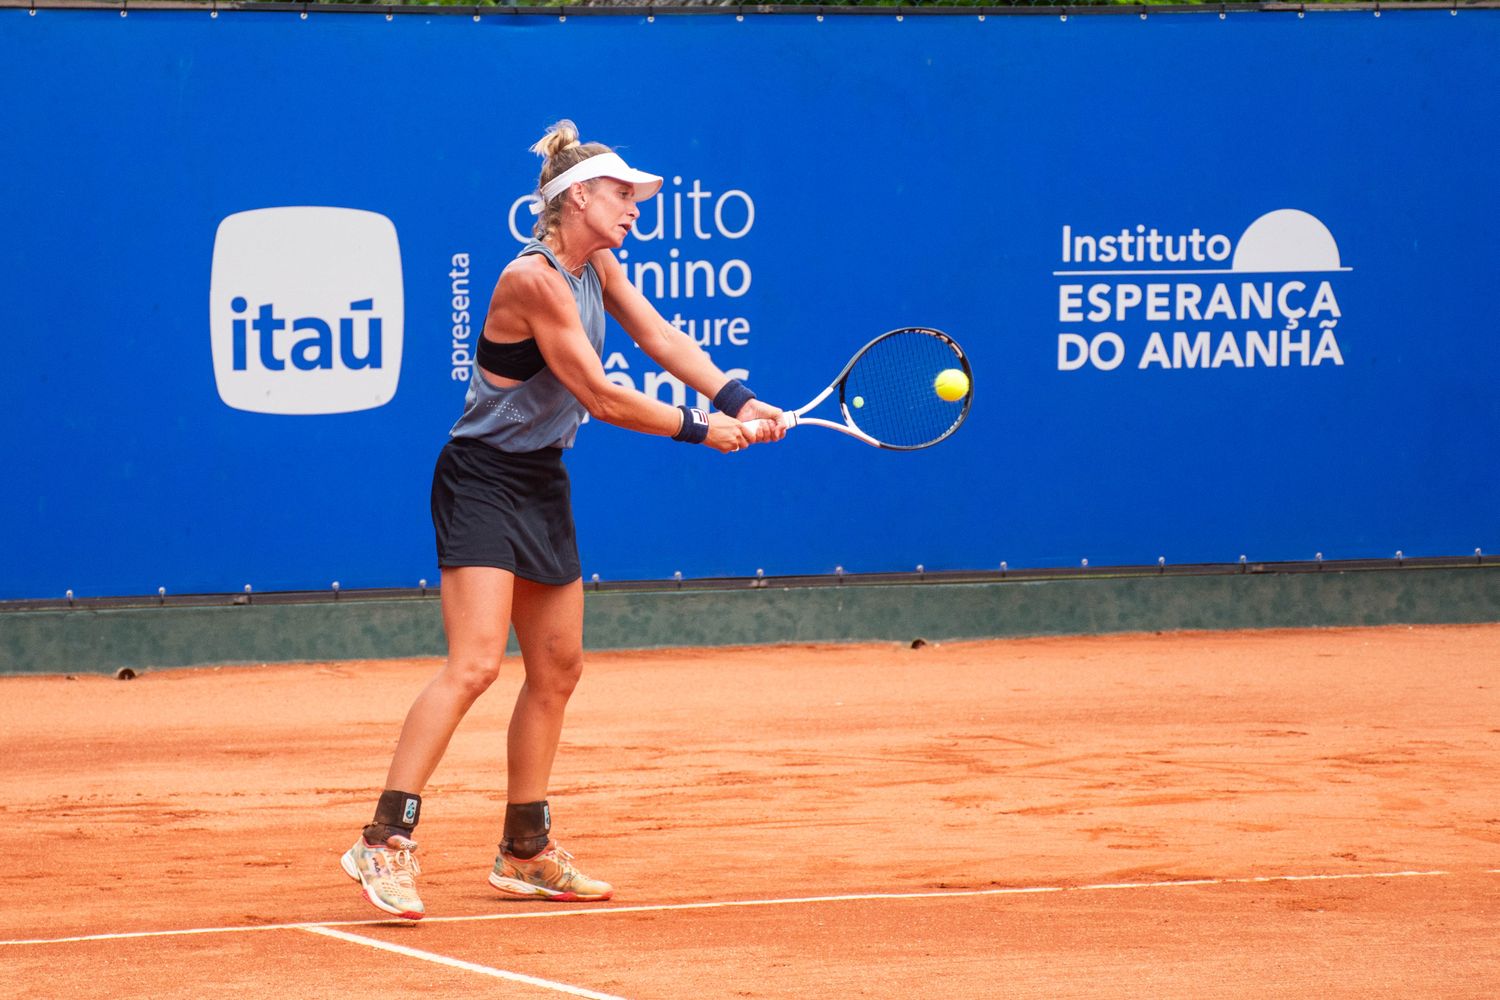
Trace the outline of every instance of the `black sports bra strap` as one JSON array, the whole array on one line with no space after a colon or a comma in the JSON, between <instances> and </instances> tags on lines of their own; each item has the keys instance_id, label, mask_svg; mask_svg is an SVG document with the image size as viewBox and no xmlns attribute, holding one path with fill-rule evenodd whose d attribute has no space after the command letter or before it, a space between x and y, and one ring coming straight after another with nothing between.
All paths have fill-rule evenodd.
<instances>
[{"instance_id":1,"label":"black sports bra strap","mask_svg":"<svg viewBox=\"0 0 1500 1000\"><path fill-rule=\"evenodd\" d=\"M547 367L546 363L534 338L512 343L499 343L480 336L477 352L477 360L480 367L500 377L522 380L530 379Z\"/></svg>"}]
</instances>

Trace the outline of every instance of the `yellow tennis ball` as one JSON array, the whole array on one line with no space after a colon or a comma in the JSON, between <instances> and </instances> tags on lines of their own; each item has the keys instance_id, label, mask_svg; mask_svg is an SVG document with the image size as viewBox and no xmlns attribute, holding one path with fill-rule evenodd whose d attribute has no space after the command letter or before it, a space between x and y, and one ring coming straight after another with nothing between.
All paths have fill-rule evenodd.
<instances>
[{"instance_id":1,"label":"yellow tennis ball","mask_svg":"<svg viewBox=\"0 0 1500 1000\"><path fill-rule=\"evenodd\" d=\"M864 400L862 396L856 396L852 398L852 403L855 408L862 408L864 404Z\"/></svg>"},{"instance_id":2,"label":"yellow tennis ball","mask_svg":"<svg viewBox=\"0 0 1500 1000\"><path fill-rule=\"evenodd\" d=\"M968 392L970 383L968 378L960 369L944 369L938 374L934 382L934 388L938 396L945 401L954 402L963 398Z\"/></svg>"}]
</instances>

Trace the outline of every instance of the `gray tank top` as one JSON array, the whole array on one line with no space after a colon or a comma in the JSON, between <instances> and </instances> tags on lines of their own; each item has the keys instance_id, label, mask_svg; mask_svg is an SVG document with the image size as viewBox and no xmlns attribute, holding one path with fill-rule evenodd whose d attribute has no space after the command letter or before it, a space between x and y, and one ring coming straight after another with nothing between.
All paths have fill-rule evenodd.
<instances>
[{"instance_id":1,"label":"gray tank top","mask_svg":"<svg viewBox=\"0 0 1500 1000\"><path fill-rule=\"evenodd\" d=\"M450 437L474 438L505 452L525 452L550 447L571 448L586 410L547 367L516 387L498 388L486 380L476 362L465 399L465 410L450 432ZM600 280L591 262L585 266L582 276L576 277L562 267L549 247L534 238L523 246L517 258L535 253L543 255L568 283L577 304L580 321L593 348L602 358L605 332L605 317Z\"/></svg>"}]
</instances>

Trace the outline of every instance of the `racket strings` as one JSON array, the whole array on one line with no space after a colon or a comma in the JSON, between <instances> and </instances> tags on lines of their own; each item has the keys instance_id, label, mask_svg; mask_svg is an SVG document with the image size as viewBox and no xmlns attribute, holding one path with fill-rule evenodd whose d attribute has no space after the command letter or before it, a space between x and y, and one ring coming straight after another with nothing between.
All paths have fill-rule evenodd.
<instances>
[{"instance_id":1,"label":"racket strings","mask_svg":"<svg viewBox=\"0 0 1500 1000\"><path fill-rule=\"evenodd\" d=\"M900 447L916 447L937 441L952 431L965 415L969 393L952 402L938 396L934 383L941 371L966 368L958 352L941 338L923 330L911 330L891 334L871 344L855 362L844 379L843 402L852 421L861 430L884 443Z\"/></svg>"}]
</instances>

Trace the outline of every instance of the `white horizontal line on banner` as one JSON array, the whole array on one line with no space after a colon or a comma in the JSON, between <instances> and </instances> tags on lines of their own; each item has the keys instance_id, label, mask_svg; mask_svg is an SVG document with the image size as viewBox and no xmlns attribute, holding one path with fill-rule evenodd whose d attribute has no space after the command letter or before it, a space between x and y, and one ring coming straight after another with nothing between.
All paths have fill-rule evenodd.
<instances>
[{"instance_id":1,"label":"white horizontal line on banner","mask_svg":"<svg viewBox=\"0 0 1500 1000\"><path fill-rule=\"evenodd\" d=\"M1311 269L1291 271L1265 271L1222 269L1206 269L1202 270L1182 269L1152 270L1072 270L1051 272L1055 276L1111 276L1134 275L1164 275L1263 274L1326 273L1349 272L1353 270L1350 266L1330 269Z\"/></svg>"}]
</instances>

